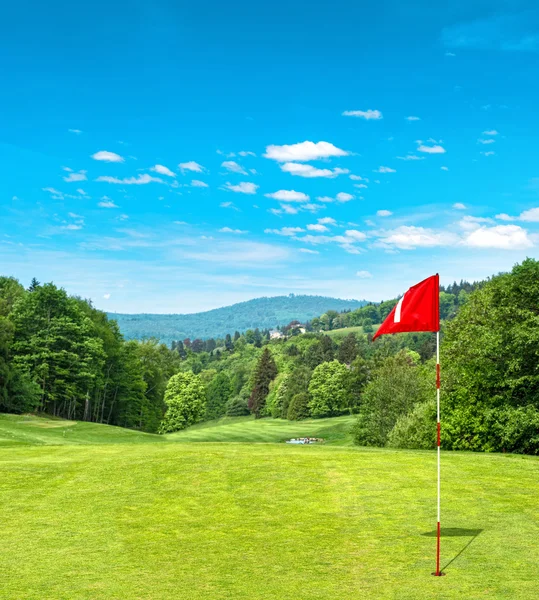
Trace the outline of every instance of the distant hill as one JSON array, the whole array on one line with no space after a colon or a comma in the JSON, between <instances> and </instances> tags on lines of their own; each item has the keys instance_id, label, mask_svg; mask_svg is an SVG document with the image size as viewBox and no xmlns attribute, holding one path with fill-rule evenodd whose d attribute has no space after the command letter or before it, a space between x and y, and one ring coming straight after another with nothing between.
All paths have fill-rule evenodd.
<instances>
[{"instance_id":1,"label":"distant hill","mask_svg":"<svg viewBox=\"0 0 539 600\"><path fill-rule=\"evenodd\" d=\"M287 324L294 319L304 322L331 310L341 311L349 309L353 310L365 305L367 301L347 300L328 297L290 294L289 296L263 297L225 307L203 312L190 314L131 314L109 313L109 318L117 320L125 339L139 339L155 337L168 344L173 340L182 340L188 337L206 339L213 337L224 337L227 333L242 332L251 328L267 329Z\"/></svg>"}]
</instances>

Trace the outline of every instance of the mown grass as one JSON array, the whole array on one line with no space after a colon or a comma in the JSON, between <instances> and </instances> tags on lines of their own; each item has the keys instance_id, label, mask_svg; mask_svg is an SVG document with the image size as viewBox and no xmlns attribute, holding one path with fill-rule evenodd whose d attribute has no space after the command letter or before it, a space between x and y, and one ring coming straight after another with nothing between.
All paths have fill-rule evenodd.
<instances>
[{"instance_id":1,"label":"mown grass","mask_svg":"<svg viewBox=\"0 0 539 600\"><path fill-rule=\"evenodd\" d=\"M342 338L346 336L351 333L364 334L364 330L362 326L353 326L355 327L350 327L331 330L324 333L331 337L336 338ZM380 325L378 324L373 325L374 333Z\"/></svg>"},{"instance_id":2,"label":"mown grass","mask_svg":"<svg viewBox=\"0 0 539 600\"><path fill-rule=\"evenodd\" d=\"M392 599L402 600L453 599L536 599L539 580L536 568L539 558L539 459L530 456L442 453L442 563L447 576L434 579L436 453L347 447L347 429L353 417L294 423L243 418L204 424L170 436L149 436L106 426L1 415L0 436L16 431L18 438L0 442L0 495L2 572L0 590L1 600L185 600ZM299 435L323 436L324 427L328 440L334 431L334 444L294 446L274 442ZM251 435L263 443L238 443ZM212 443L209 438L229 440L224 443Z\"/></svg>"},{"instance_id":3,"label":"mown grass","mask_svg":"<svg viewBox=\"0 0 539 600\"><path fill-rule=\"evenodd\" d=\"M169 444L107 444L76 446L7 447L0 449L2 582L0 598L12 600L143 599L235 600L342 599L504 599L537 598L539 460L514 456L443 453L443 525L455 534L442 539L442 565L447 565L445 578L432 578L435 539L430 537L435 521L435 453L318 446L292 446L273 444Z\"/></svg>"},{"instance_id":4,"label":"mown grass","mask_svg":"<svg viewBox=\"0 0 539 600\"><path fill-rule=\"evenodd\" d=\"M107 426L95 423L71 421L32 415L22 415L0 414L0 447L16 445L62 445L108 443L151 443L167 441L161 436L148 434L118 427Z\"/></svg>"},{"instance_id":5,"label":"mown grass","mask_svg":"<svg viewBox=\"0 0 539 600\"><path fill-rule=\"evenodd\" d=\"M353 443L350 431L358 416L348 415L341 417L322 419L312 419L300 421L291 421L279 419L262 419L256 420L252 417L246 417L226 418L199 424L177 433L166 436L170 441L185 442L262 442L266 443L283 442L291 438L300 437L314 437L323 438L327 444L340 445L352 445Z\"/></svg>"}]
</instances>

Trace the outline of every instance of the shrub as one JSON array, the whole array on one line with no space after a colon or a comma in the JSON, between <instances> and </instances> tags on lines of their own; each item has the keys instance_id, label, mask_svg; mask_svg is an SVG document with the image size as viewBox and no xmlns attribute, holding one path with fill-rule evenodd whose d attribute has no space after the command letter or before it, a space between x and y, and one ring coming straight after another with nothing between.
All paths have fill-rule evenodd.
<instances>
[{"instance_id":1,"label":"shrub","mask_svg":"<svg viewBox=\"0 0 539 600\"><path fill-rule=\"evenodd\" d=\"M436 447L436 403L434 399L423 403L418 403L408 414L402 415L398 418L388 437L387 445L393 447L416 449L432 449Z\"/></svg>"},{"instance_id":2,"label":"shrub","mask_svg":"<svg viewBox=\"0 0 539 600\"><path fill-rule=\"evenodd\" d=\"M309 393L311 397L309 404L310 412L312 416L317 418L321 417L334 416L341 414L346 410L347 402L347 381L348 371L347 367L336 360L323 363L317 366L314 371L309 386Z\"/></svg>"},{"instance_id":3,"label":"shrub","mask_svg":"<svg viewBox=\"0 0 539 600\"><path fill-rule=\"evenodd\" d=\"M164 399L167 409L159 430L160 433L169 433L178 431L196 423L201 420L204 414L205 406L205 389L199 376L195 375L191 372L181 372L170 378L166 389Z\"/></svg>"},{"instance_id":4,"label":"shrub","mask_svg":"<svg viewBox=\"0 0 539 600\"><path fill-rule=\"evenodd\" d=\"M308 394L304 393L299 393L294 396L291 401L288 409L287 418L290 420L299 420L307 418L310 416L309 409L309 398Z\"/></svg>"}]
</instances>

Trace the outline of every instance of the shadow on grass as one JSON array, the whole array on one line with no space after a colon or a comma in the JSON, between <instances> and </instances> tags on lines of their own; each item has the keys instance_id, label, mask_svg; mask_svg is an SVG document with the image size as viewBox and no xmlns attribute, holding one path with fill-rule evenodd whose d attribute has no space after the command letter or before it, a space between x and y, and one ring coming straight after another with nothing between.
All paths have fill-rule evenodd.
<instances>
[{"instance_id":1,"label":"shadow on grass","mask_svg":"<svg viewBox=\"0 0 539 600\"><path fill-rule=\"evenodd\" d=\"M455 556L445 565L441 568L441 572L444 572L460 555L464 553L467 549L483 530L483 529L450 528L445 528L441 527L441 537L469 537L471 538ZM421 534L426 537L437 537L437 531L435 530Z\"/></svg>"}]
</instances>

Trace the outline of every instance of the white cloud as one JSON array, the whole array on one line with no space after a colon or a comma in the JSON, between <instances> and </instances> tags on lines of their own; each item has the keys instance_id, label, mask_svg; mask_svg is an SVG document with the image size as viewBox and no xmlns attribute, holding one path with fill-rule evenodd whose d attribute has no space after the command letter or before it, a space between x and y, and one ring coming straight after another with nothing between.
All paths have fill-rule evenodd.
<instances>
[{"instance_id":1,"label":"white cloud","mask_svg":"<svg viewBox=\"0 0 539 600\"><path fill-rule=\"evenodd\" d=\"M350 111L344 111L341 116L348 116L362 118L366 120L379 120L383 118L382 113L378 110L369 109L365 111L358 110Z\"/></svg>"},{"instance_id":2,"label":"white cloud","mask_svg":"<svg viewBox=\"0 0 539 600\"><path fill-rule=\"evenodd\" d=\"M420 157L416 155L412 154L409 154L405 156L397 156L396 158L400 160L411 161L425 160L425 157Z\"/></svg>"},{"instance_id":3,"label":"white cloud","mask_svg":"<svg viewBox=\"0 0 539 600\"><path fill-rule=\"evenodd\" d=\"M229 208L236 211L240 211L240 209L236 207L233 203L234 202L223 202L218 205L222 208Z\"/></svg>"},{"instance_id":4,"label":"white cloud","mask_svg":"<svg viewBox=\"0 0 539 600\"><path fill-rule=\"evenodd\" d=\"M396 171L396 170L386 166L381 166L374 172L385 173L395 173Z\"/></svg>"},{"instance_id":5,"label":"white cloud","mask_svg":"<svg viewBox=\"0 0 539 600\"><path fill-rule=\"evenodd\" d=\"M107 293L103 295L103 297L105 300L109 300L111 298L111 294L109 293Z\"/></svg>"},{"instance_id":6,"label":"white cloud","mask_svg":"<svg viewBox=\"0 0 539 600\"><path fill-rule=\"evenodd\" d=\"M490 156L495 155L495 152L493 151L483 151L479 153L485 156Z\"/></svg>"},{"instance_id":7,"label":"white cloud","mask_svg":"<svg viewBox=\"0 0 539 600\"><path fill-rule=\"evenodd\" d=\"M458 237L449 233L437 231L427 228L412 226L402 226L392 230L384 232L380 235L380 245L384 246L393 246L402 249L413 249L419 247L426 247L445 246L453 244L458 241Z\"/></svg>"},{"instance_id":8,"label":"white cloud","mask_svg":"<svg viewBox=\"0 0 539 600\"><path fill-rule=\"evenodd\" d=\"M303 162L333 157L348 156L349 152L341 149L328 142L323 141L315 143L310 141L289 145L281 145L283 146L271 145L267 146L264 157L281 162L286 162L290 161Z\"/></svg>"},{"instance_id":9,"label":"white cloud","mask_svg":"<svg viewBox=\"0 0 539 600\"><path fill-rule=\"evenodd\" d=\"M82 225L78 224L68 224L68 225L61 227L61 229L68 230L77 231L75 230L80 230L83 228Z\"/></svg>"},{"instance_id":10,"label":"white cloud","mask_svg":"<svg viewBox=\"0 0 539 600\"><path fill-rule=\"evenodd\" d=\"M489 139L478 139L478 143L485 145L491 144L495 143L496 140L491 138Z\"/></svg>"},{"instance_id":11,"label":"white cloud","mask_svg":"<svg viewBox=\"0 0 539 600\"><path fill-rule=\"evenodd\" d=\"M250 151L242 151L238 152L239 156L245 157L250 156L251 156L255 157L256 155L254 152Z\"/></svg>"},{"instance_id":12,"label":"white cloud","mask_svg":"<svg viewBox=\"0 0 539 600\"><path fill-rule=\"evenodd\" d=\"M529 238L526 230L516 225L498 225L493 227L489 227L483 226L468 234L464 241L465 245L478 248L493 248L509 250L527 249L533 246L532 242Z\"/></svg>"},{"instance_id":13,"label":"white cloud","mask_svg":"<svg viewBox=\"0 0 539 600\"><path fill-rule=\"evenodd\" d=\"M91 154L91 158L98 161L111 162L124 162L124 158L116 153L107 151L99 151L92 155Z\"/></svg>"},{"instance_id":14,"label":"white cloud","mask_svg":"<svg viewBox=\"0 0 539 600\"><path fill-rule=\"evenodd\" d=\"M470 216L466 215L459 222L459 226L463 229L469 231L473 231L481 227L481 223L482 224L488 223L489 224L493 223L493 220L487 217L480 217Z\"/></svg>"},{"instance_id":15,"label":"white cloud","mask_svg":"<svg viewBox=\"0 0 539 600\"><path fill-rule=\"evenodd\" d=\"M329 228L322 224L318 223L319 224L308 224L306 228L310 231L315 231L321 233L329 231Z\"/></svg>"},{"instance_id":16,"label":"white cloud","mask_svg":"<svg viewBox=\"0 0 539 600\"><path fill-rule=\"evenodd\" d=\"M494 136L499 134L499 132L493 129L494 130L488 130L483 132L482 134L486 136Z\"/></svg>"},{"instance_id":17,"label":"white cloud","mask_svg":"<svg viewBox=\"0 0 539 600\"><path fill-rule=\"evenodd\" d=\"M440 169L445 171L449 171L449 168L446 166L441 166Z\"/></svg>"},{"instance_id":18,"label":"white cloud","mask_svg":"<svg viewBox=\"0 0 539 600\"><path fill-rule=\"evenodd\" d=\"M304 229L297 227L283 227L280 229L265 229L264 232L270 234L274 234L283 236L292 237L299 233L303 232Z\"/></svg>"},{"instance_id":19,"label":"white cloud","mask_svg":"<svg viewBox=\"0 0 539 600\"><path fill-rule=\"evenodd\" d=\"M280 207L280 212L284 213L285 214L297 214L299 211L299 209L292 206L288 204L281 204Z\"/></svg>"},{"instance_id":20,"label":"white cloud","mask_svg":"<svg viewBox=\"0 0 539 600\"><path fill-rule=\"evenodd\" d=\"M497 214L495 217L496 219L506 221L514 221L518 219L515 217L513 217L505 213L500 213L502 214ZM535 209L538 210L538 221L539 219L539 209Z\"/></svg>"},{"instance_id":21,"label":"white cloud","mask_svg":"<svg viewBox=\"0 0 539 600\"><path fill-rule=\"evenodd\" d=\"M320 177L329 178L334 178L341 174L348 174L349 170L340 168L330 169L320 169L311 165L289 162L281 165L281 170L296 176L307 178L316 178Z\"/></svg>"},{"instance_id":22,"label":"white cloud","mask_svg":"<svg viewBox=\"0 0 539 600\"><path fill-rule=\"evenodd\" d=\"M247 173L243 167L234 161L225 161L220 165L224 168L231 172L247 175Z\"/></svg>"},{"instance_id":23,"label":"white cloud","mask_svg":"<svg viewBox=\"0 0 539 600\"><path fill-rule=\"evenodd\" d=\"M392 215L393 214L391 211L387 210L378 210L376 214L380 217L387 217Z\"/></svg>"},{"instance_id":24,"label":"white cloud","mask_svg":"<svg viewBox=\"0 0 539 600\"><path fill-rule=\"evenodd\" d=\"M354 196L351 194L343 192L339 192L336 196L336 200L339 202L344 203L350 201L354 199Z\"/></svg>"},{"instance_id":25,"label":"white cloud","mask_svg":"<svg viewBox=\"0 0 539 600\"><path fill-rule=\"evenodd\" d=\"M419 144L417 150L420 152L431 154L442 154L446 152L446 151L441 145L437 144L436 144L432 146L427 146L422 143L423 142L418 142Z\"/></svg>"},{"instance_id":26,"label":"white cloud","mask_svg":"<svg viewBox=\"0 0 539 600\"><path fill-rule=\"evenodd\" d=\"M191 186L194 187L206 188L209 187L208 184L202 181L198 180L192 180L191 182Z\"/></svg>"},{"instance_id":27,"label":"white cloud","mask_svg":"<svg viewBox=\"0 0 539 600\"><path fill-rule=\"evenodd\" d=\"M248 233L248 231L244 230L237 229L233 229L228 227L224 227L218 230L222 233L242 234Z\"/></svg>"},{"instance_id":28,"label":"white cloud","mask_svg":"<svg viewBox=\"0 0 539 600\"><path fill-rule=\"evenodd\" d=\"M346 230L345 233L346 237L351 239L349 240L352 241L363 241L367 238L366 234L360 231L356 230Z\"/></svg>"},{"instance_id":29,"label":"white cloud","mask_svg":"<svg viewBox=\"0 0 539 600\"><path fill-rule=\"evenodd\" d=\"M357 271L356 274L357 277L365 279L367 278L371 278L373 277L371 273L369 271L363 270L361 271Z\"/></svg>"},{"instance_id":30,"label":"white cloud","mask_svg":"<svg viewBox=\"0 0 539 600\"><path fill-rule=\"evenodd\" d=\"M259 186L253 183L249 182L241 182L237 185L233 185L228 182L224 185L224 189L226 189L237 193L250 194L256 194L256 190L257 190Z\"/></svg>"},{"instance_id":31,"label":"white cloud","mask_svg":"<svg viewBox=\"0 0 539 600\"><path fill-rule=\"evenodd\" d=\"M324 205L317 204L311 203L306 203L308 204L304 204L301 206L301 210L306 211L313 213L317 212L322 209L325 208Z\"/></svg>"},{"instance_id":32,"label":"white cloud","mask_svg":"<svg viewBox=\"0 0 539 600\"><path fill-rule=\"evenodd\" d=\"M351 180L358 181L363 181L367 183L369 183L369 179L358 175L351 174L349 177Z\"/></svg>"},{"instance_id":33,"label":"white cloud","mask_svg":"<svg viewBox=\"0 0 539 600\"><path fill-rule=\"evenodd\" d=\"M319 251L304 248L300 248L299 251L299 252L309 254L319 254Z\"/></svg>"},{"instance_id":34,"label":"white cloud","mask_svg":"<svg viewBox=\"0 0 539 600\"><path fill-rule=\"evenodd\" d=\"M70 172L68 176L64 177L63 178L64 181L68 182L72 182L83 181L87 180L87 176L86 175L87 171L83 170L82 170L77 173L73 172Z\"/></svg>"},{"instance_id":35,"label":"white cloud","mask_svg":"<svg viewBox=\"0 0 539 600\"><path fill-rule=\"evenodd\" d=\"M78 135L82 134L83 132L81 130L77 129L68 129L68 132Z\"/></svg>"},{"instance_id":36,"label":"white cloud","mask_svg":"<svg viewBox=\"0 0 539 600\"><path fill-rule=\"evenodd\" d=\"M410 116L406 117L406 120L411 121L417 121L422 120L419 117L415 116Z\"/></svg>"},{"instance_id":37,"label":"white cloud","mask_svg":"<svg viewBox=\"0 0 539 600\"><path fill-rule=\"evenodd\" d=\"M176 174L169 169L165 166L158 164L154 165L150 170L157 173L171 177L176 177Z\"/></svg>"},{"instance_id":38,"label":"white cloud","mask_svg":"<svg viewBox=\"0 0 539 600\"><path fill-rule=\"evenodd\" d=\"M205 170L204 167L194 161L189 161L184 163L180 163L178 166L183 174L187 171L202 172L206 171Z\"/></svg>"},{"instance_id":39,"label":"white cloud","mask_svg":"<svg viewBox=\"0 0 539 600\"><path fill-rule=\"evenodd\" d=\"M457 203L453 204L453 209L460 210L465 210L466 208L466 206L462 203Z\"/></svg>"},{"instance_id":40,"label":"white cloud","mask_svg":"<svg viewBox=\"0 0 539 600\"><path fill-rule=\"evenodd\" d=\"M367 185L362 183L363 184L354 184L354 188L355 187L359 189L364 189L369 187Z\"/></svg>"},{"instance_id":41,"label":"white cloud","mask_svg":"<svg viewBox=\"0 0 539 600\"><path fill-rule=\"evenodd\" d=\"M98 204L99 207L106 208L118 208L118 206L111 200L105 196L101 200Z\"/></svg>"},{"instance_id":42,"label":"white cloud","mask_svg":"<svg viewBox=\"0 0 539 600\"><path fill-rule=\"evenodd\" d=\"M322 224L336 225L336 221L334 218L328 217L318 218L318 222Z\"/></svg>"},{"instance_id":43,"label":"white cloud","mask_svg":"<svg viewBox=\"0 0 539 600\"><path fill-rule=\"evenodd\" d=\"M539 208L533 208L525 211L521 213L520 218L520 220L528 222L539 222Z\"/></svg>"},{"instance_id":44,"label":"white cloud","mask_svg":"<svg viewBox=\"0 0 539 600\"><path fill-rule=\"evenodd\" d=\"M292 190L279 190L279 191L272 193L265 194L266 197L281 201L290 202L307 202L310 198L309 196L303 193Z\"/></svg>"},{"instance_id":45,"label":"white cloud","mask_svg":"<svg viewBox=\"0 0 539 600\"><path fill-rule=\"evenodd\" d=\"M120 179L115 177L107 176L101 176L96 179L96 181L101 182L106 182L115 184L136 185L142 185L152 183L150 182L164 183L162 179L151 176L148 174L140 174L136 177L131 177Z\"/></svg>"}]
</instances>

